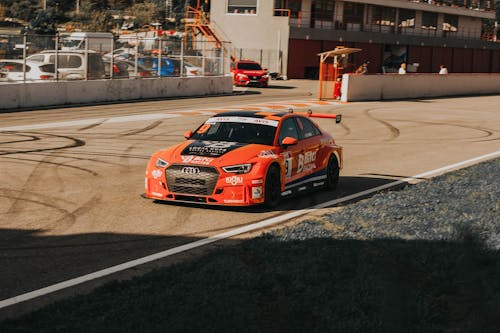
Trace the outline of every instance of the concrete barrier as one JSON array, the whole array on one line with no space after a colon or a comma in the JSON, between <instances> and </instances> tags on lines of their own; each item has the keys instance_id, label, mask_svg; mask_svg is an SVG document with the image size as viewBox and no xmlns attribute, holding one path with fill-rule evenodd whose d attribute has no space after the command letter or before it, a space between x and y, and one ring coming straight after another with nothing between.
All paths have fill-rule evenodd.
<instances>
[{"instance_id":1,"label":"concrete barrier","mask_svg":"<svg viewBox=\"0 0 500 333\"><path fill-rule=\"evenodd\" d=\"M379 100L436 97L464 95L500 94L500 74L467 74L450 74L446 75L432 74L411 74L401 75L397 74L375 75L356 75L344 74L342 83L341 94L341 101L362 101Z\"/></svg>"},{"instance_id":2,"label":"concrete barrier","mask_svg":"<svg viewBox=\"0 0 500 333\"><path fill-rule=\"evenodd\" d=\"M165 78L104 80L44 82L36 82L5 84L0 84L0 110L24 108L33 108L45 106L56 106L91 103L109 102L156 98L220 95L232 93L232 78L228 76L219 76L215 77L171 77Z\"/></svg>"}]
</instances>

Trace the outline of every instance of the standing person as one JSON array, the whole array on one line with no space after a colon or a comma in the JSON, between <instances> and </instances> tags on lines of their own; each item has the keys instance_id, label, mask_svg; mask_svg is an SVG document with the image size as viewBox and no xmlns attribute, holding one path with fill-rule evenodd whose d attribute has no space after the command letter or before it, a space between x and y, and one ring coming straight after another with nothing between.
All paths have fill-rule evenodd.
<instances>
[{"instance_id":1,"label":"standing person","mask_svg":"<svg viewBox=\"0 0 500 333\"><path fill-rule=\"evenodd\" d=\"M448 71L445 65L444 64L440 65L439 75L440 74L448 74Z\"/></svg>"},{"instance_id":2,"label":"standing person","mask_svg":"<svg viewBox=\"0 0 500 333\"><path fill-rule=\"evenodd\" d=\"M399 74L406 74L406 64L404 61L400 66L398 73Z\"/></svg>"}]
</instances>

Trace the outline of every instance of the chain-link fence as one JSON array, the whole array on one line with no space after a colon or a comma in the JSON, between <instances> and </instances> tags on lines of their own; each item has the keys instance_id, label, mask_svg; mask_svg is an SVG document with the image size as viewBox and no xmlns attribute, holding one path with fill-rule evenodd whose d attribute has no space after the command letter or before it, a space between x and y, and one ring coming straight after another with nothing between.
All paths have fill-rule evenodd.
<instances>
[{"instance_id":1,"label":"chain-link fence","mask_svg":"<svg viewBox=\"0 0 500 333\"><path fill-rule=\"evenodd\" d=\"M283 68L282 63L283 62L282 55L278 50L260 49L236 48L232 48L232 56L237 59L243 59L255 61L260 63L262 67L267 69L269 73L274 73L278 74L283 72Z\"/></svg>"},{"instance_id":2,"label":"chain-link fence","mask_svg":"<svg viewBox=\"0 0 500 333\"><path fill-rule=\"evenodd\" d=\"M200 41L186 43L183 38L164 36L156 36L154 32L129 34L117 37L109 33L78 32L52 36L30 35L0 35L0 81L77 80L176 77L203 76L221 76L229 73L230 59L229 52L223 51L231 47L212 42Z\"/></svg>"}]
</instances>

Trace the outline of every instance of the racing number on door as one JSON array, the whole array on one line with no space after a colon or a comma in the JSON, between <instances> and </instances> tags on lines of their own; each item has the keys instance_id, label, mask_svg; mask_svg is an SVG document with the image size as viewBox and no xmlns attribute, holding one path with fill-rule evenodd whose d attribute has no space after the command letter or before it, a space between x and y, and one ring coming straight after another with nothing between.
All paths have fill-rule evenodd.
<instances>
[{"instance_id":1,"label":"racing number on door","mask_svg":"<svg viewBox=\"0 0 500 333\"><path fill-rule=\"evenodd\" d=\"M285 160L286 178L288 178L292 176L292 170L293 158L288 158L286 159Z\"/></svg>"}]
</instances>

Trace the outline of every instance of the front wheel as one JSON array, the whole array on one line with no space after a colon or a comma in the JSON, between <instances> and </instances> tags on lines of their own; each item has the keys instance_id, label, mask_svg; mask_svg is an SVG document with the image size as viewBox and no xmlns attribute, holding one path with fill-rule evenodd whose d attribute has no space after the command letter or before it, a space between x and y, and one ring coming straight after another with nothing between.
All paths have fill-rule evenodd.
<instances>
[{"instance_id":1,"label":"front wheel","mask_svg":"<svg viewBox=\"0 0 500 333\"><path fill-rule=\"evenodd\" d=\"M327 167L327 174L326 187L329 189L335 189L337 186L339 179L339 164L337 158L335 154L332 154L329 158L328 164Z\"/></svg>"},{"instance_id":2,"label":"front wheel","mask_svg":"<svg viewBox=\"0 0 500 333\"><path fill-rule=\"evenodd\" d=\"M268 170L266 177L265 184L265 205L269 208L275 208L279 204L281 197L281 178L279 168L275 166L271 166Z\"/></svg>"}]
</instances>

